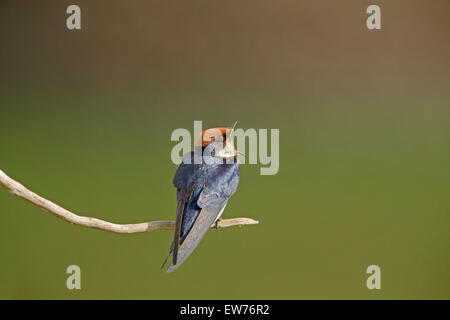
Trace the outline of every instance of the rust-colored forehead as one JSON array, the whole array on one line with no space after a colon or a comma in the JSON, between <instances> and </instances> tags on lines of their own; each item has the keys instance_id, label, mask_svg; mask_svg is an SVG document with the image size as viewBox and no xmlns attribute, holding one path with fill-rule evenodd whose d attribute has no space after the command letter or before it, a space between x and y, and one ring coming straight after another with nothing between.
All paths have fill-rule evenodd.
<instances>
[{"instance_id":1,"label":"rust-colored forehead","mask_svg":"<svg viewBox=\"0 0 450 320\"><path fill-rule=\"evenodd\" d=\"M200 146L200 145L204 147L208 145L215 140L217 136L220 136L225 134L231 130L231 128L227 128L220 127L216 128L213 128L202 131L201 137L198 138L195 144L196 146Z\"/></svg>"}]
</instances>

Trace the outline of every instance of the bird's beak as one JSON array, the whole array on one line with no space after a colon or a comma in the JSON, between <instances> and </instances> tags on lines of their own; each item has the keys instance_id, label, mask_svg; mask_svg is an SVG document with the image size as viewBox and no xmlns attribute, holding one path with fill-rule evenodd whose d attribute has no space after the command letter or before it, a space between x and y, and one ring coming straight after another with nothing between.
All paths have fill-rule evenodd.
<instances>
[{"instance_id":1,"label":"bird's beak","mask_svg":"<svg viewBox=\"0 0 450 320\"><path fill-rule=\"evenodd\" d=\"M227 136L230 137L231 137L234 132L235 126L237 125L238 121L235 121L233 125L232 126L230 131L228 131Z\"/></svg>"},{"instance_id":2,"label":"bird's beak","mask_svg":"<svg viewBox=\"0 0 450 320\"><path fill-rule=\"evenodd\" d=\"M235 121L233 125L232 126L230 131L228 131L227 136L227 138L231 138L232 140L232 136L234 132L236 126L238 122L239 121ZM241 155L245 156L245 154L237 150L235 150L236 153Z\"/></svg>"},{"instance_id":3,"label":"bird's beak","mask_svg":"<svg viewBox=\"0 0 450 320\"><path fill-rule=\"evenodd\" d=\"M232 127L232 130L230 131L234 132L235 126L237 125L238 121L235 121Z\"/></svg>"}]
</instances>

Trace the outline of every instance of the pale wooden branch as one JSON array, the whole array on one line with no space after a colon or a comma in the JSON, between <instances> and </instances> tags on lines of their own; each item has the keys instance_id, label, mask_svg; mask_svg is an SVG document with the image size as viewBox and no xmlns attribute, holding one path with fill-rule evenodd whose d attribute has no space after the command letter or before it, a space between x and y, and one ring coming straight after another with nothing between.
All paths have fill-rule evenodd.
<instances>
[{"instance_id":1,"label":"pale wooden branch","mask_svg":"<svg viewBox=\"0 0 450 320\"><path fill-rule=\"evenodd\" d=\"M91 217L79 216L44 198L31 191L18 182L9 177L0 169L0 185L11 193L45 210L51 214L68 222L82 226L118 233L125 233L125 234L145 232L159 230L173 230L175 225L175 221L156 221L133 224L118 224ZM234 218L220 220L211 227L214 228L223 228L240 225L245 225L258 224L259 222L249 218Z\"/></svg>"}]
</instances>

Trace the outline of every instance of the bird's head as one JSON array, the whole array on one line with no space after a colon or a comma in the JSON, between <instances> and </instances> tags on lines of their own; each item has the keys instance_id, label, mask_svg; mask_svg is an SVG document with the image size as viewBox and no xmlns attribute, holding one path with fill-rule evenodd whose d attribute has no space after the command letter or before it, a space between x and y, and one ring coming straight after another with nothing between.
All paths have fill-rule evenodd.
<instances>
[{"instance_id":1,"label":"bird's head","mask_svg":"<svg viewBox=\"0 0 450 320\"><path fill-rule=\"evenodd\" d=\"M214 156L222 158L228 158L237 156L238 152L234 146L232 134L233 134L235 126L238 122L235 122L232 127L227 128L223 127L212 128L202 131L202 133L195 143L195 147L210 148L214 151Z\"/></svg>"}]
</instances>

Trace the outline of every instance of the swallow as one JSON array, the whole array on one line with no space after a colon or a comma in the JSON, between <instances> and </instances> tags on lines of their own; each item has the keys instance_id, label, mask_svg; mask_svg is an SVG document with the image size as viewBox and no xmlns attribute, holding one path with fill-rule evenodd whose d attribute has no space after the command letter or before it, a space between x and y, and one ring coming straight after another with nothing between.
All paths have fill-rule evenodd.
<instances>
[{"instance_id":1,"label":"swallow","mask_svg":"<svg viewBox=\"0 0 450 320\"><path fill-rule=\"evenodd\" d=\"M166 264L168 258L172 253L172 261L166 271L171 272L178 268L191 254L212 225L219 220L231 196L235 193L239 183L240 165L237 157L238 153L234 146L232 135L236 123L230 128L219 127L204 130L194 144L194 150L183 155L182 160L174 176L173 184L177 190L177 205L174 237L167 256L161 268Z\"/></svg>"}]
</instances>

